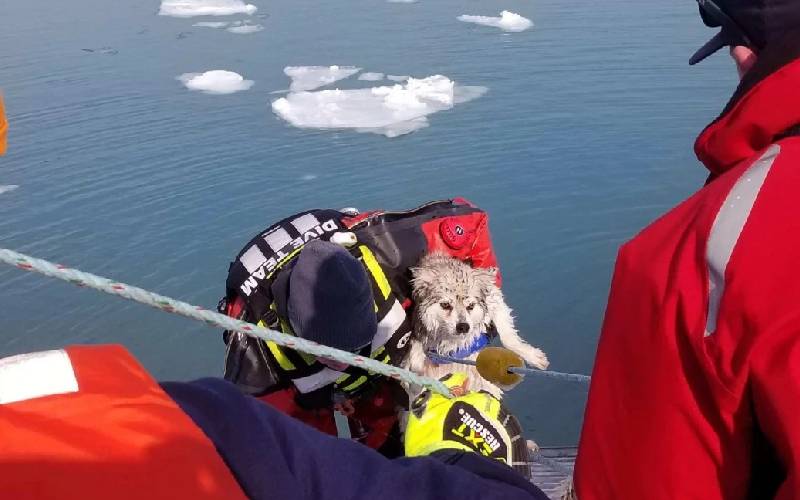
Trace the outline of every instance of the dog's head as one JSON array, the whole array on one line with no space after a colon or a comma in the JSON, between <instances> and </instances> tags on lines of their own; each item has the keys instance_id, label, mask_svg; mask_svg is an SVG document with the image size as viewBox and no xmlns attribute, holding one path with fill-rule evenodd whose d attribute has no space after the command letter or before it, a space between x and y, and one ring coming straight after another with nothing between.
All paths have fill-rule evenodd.
<instances>
[{"instance_id":1,"label":"dog's head","mask_svg":"<svg viewBox=\"0 0 800 500\"><path fill-rule=\"evenodd\" d=\"M416 306L415 317L417 337L423 343L425 350L432 350L446 355L471 345L481 333L489 321L486 300L495 284L496 269L486 269L474 268L459 260L440 253L433 253L422 258L418 266L412 269L412 293Z\"/></svg>"}]
</instances>

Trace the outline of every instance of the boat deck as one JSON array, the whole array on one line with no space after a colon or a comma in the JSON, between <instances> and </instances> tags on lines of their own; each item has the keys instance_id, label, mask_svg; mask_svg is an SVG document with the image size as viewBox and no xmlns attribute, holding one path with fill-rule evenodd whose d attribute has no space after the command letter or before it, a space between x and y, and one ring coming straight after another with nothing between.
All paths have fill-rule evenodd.
<instances>
[{"instance_id":1,"label":"boat deck","mask_svg":"<svg viewBox=\"0 0 800 500\"><path fill-rule=\"evenodd\" d=\"M549 447L547 448L541 448L537 453L532 456L532 472L533 482L553 500L559 500L563 490L563 485L566 480L571 477L577 452L577 447Z\"/></svg>"}]
</instances>

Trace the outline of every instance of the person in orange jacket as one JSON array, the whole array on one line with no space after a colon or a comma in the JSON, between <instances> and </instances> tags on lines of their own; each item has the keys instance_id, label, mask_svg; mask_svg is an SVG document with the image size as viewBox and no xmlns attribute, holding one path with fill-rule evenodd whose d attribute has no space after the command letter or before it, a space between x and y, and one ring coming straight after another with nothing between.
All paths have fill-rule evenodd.
<instances>
[{"instance_id":1,"label":"person in orange jacket","mask_svg":"<svg viewBox=\"0 0 800 500\"><path fill-rule=\"evenodd\" d=\"M7 147L7 136L8 124L5 116L4 107L2 96L0 96L0 155L5 154Z\"/></svg>"},{"instance_id":2,"label":"person in orange jacket","mask_svg":"<svg viewBox=\"0 0 800 500\"><path fill-rule=\"evenodd\" d=\"M18 500L50 498L71 499L262 499L337 500L342 498L396 500L414 499L547 500L543 492L512 468L519 456L503 415L489 410L502 404L486 393L470 393L452 400L430 393L416 402L406 435L407 458L391 460L356 442L327 436L240 391L233 384L213 377L190 382L156 382L122 345L76 346L0 359L0 497Z\"/></svg>"}]
</instances>

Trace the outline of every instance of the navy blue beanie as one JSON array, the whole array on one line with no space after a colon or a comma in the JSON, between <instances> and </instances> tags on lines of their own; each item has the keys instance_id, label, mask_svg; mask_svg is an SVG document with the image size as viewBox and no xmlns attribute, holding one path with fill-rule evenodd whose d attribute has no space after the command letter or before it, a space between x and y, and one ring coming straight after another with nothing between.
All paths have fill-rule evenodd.
<instances>
[{"instance_id":1,"label":"navy blue beanie","mask_svg":"<svg viewBox=\"0 0 800 500\"><path fill-rule=\"evenodd\" d=\"M315 239L307 244L300 253L289 277L289 291L287 305L289 319L295 332L299 337L342 350L354 352L370 344L377 330L377 323L371 284L365 268L348 251L336 244Z\"/></svg>"}]
</instances>

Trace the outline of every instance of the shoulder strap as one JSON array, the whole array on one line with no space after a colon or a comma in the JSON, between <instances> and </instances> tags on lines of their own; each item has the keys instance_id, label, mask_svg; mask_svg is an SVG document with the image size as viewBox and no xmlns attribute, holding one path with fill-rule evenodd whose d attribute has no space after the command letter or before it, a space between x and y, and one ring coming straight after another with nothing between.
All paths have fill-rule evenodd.
<instances>
[{"instance_id":1,"label":"shoulder strap","mask_svg":"<svg viewBox=\"0 0 800 500\"><path fill-rule=\"evenodd\" d=\"M262 231L247 244L230 265L226 283L227 297L239 296L244 299L248 310L254 321L262 318L272 302L270 285L275 273L294 258L308 241L315 239L328 240L334 232L338 231L342 228L341 220L344 215L335 210L323 209L315 209L288 217Z\"/></svg>"}]
</instances>

